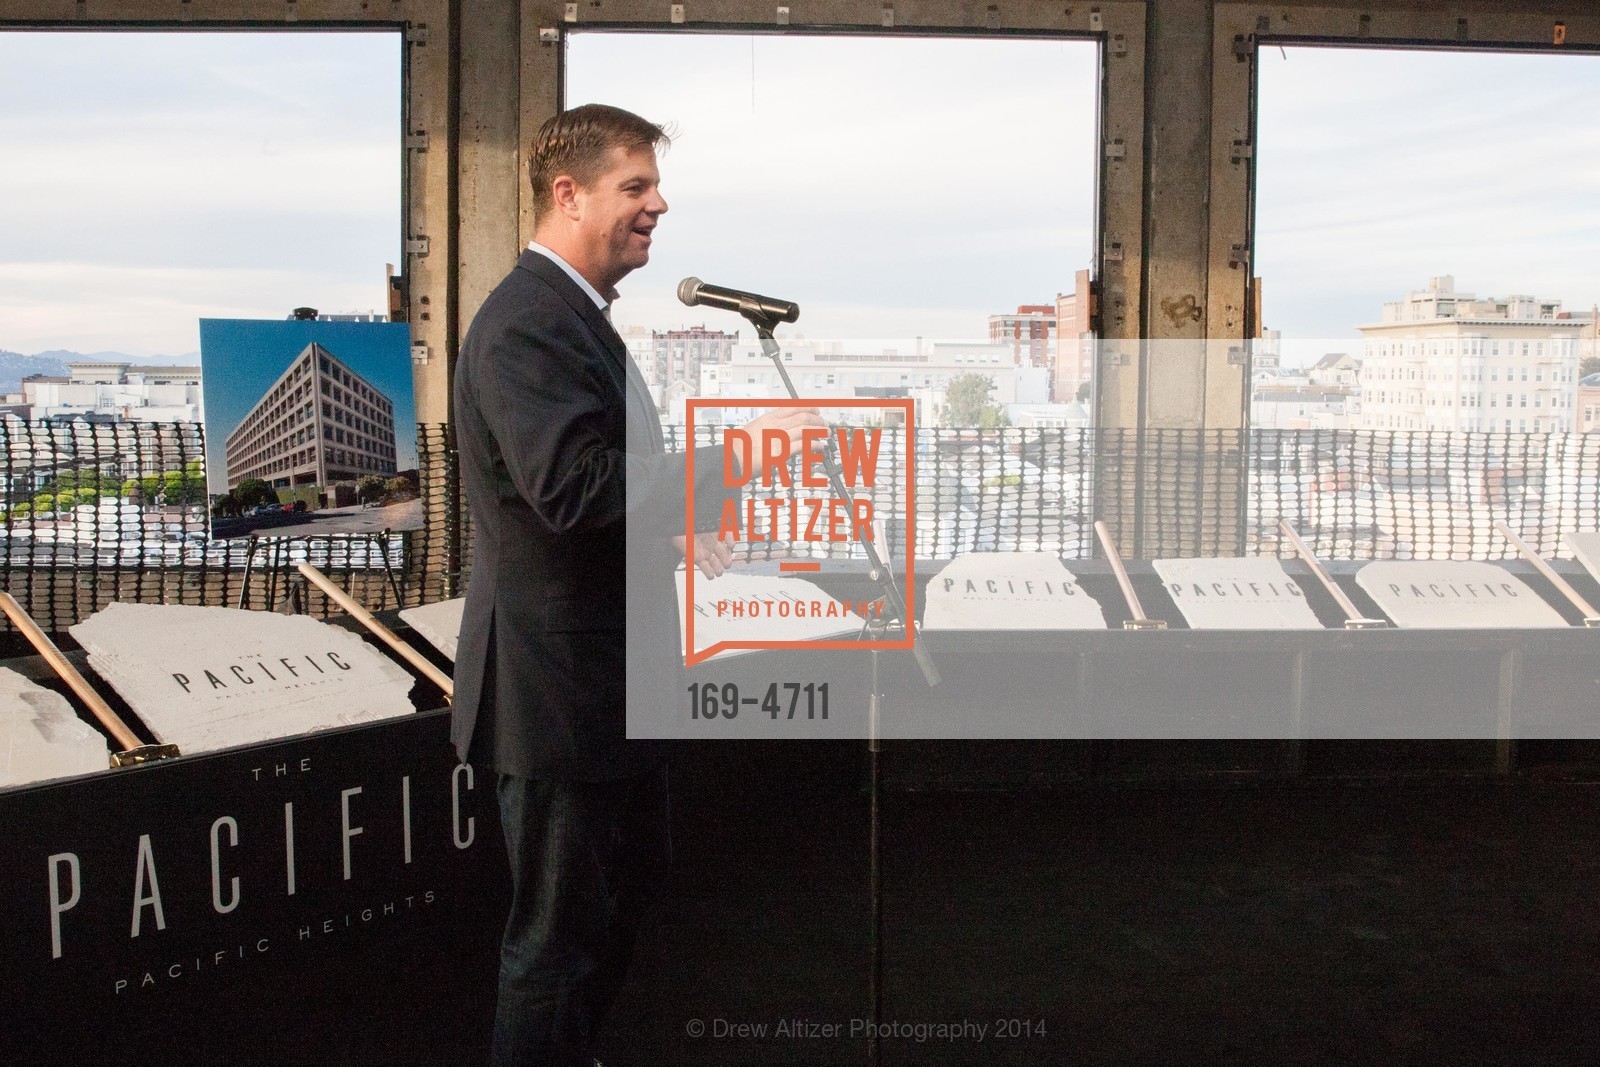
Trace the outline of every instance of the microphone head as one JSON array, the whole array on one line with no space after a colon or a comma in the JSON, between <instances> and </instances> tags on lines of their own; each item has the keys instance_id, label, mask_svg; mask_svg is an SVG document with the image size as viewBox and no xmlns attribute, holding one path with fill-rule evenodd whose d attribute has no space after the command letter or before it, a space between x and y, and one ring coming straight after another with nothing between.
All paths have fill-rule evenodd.
<instances>
[{"instance_id":1,"label":"microphone head","mask_svg":"<svg viewBox=\"0 0 1600 1067\"><path fill-rule=\"evenodd\" d=\"M687 306L695 306L698 302L698 290L703 283L701 279L692 276L685 278L681 281L677 291L678 299Z\"/></svg>"}]
</instances>

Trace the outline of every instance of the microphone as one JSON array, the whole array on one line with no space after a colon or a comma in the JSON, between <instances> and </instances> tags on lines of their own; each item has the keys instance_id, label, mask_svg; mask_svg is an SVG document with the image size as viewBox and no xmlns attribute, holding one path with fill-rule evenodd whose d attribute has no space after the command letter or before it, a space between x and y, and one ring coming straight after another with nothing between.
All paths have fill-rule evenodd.
<instances>
[{"instance_id":1,"label":"microphone","mask_svg":"<svg viewBox=\"0 0 1600 1067\"><path fill-rule=\"evenodd\" d=\"M768 318L777 322L794 323L800 314L796 303L705 283L696 277L687 277L681 281L677 293L681 302L688 306L703 305L732 311L750 317Z\"/></svg>"}]
</instances>

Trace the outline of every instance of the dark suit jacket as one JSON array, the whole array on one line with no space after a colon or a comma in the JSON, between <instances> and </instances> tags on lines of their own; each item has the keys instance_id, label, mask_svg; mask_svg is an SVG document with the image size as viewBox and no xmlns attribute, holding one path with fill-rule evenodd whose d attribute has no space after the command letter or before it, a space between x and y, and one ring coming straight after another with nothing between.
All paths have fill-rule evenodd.
<instances>
[{"instance_id":1,"label":"dark suit jacket","mask_svg":"<svg viewBox=\"0 0 1600 1067\"><path fill-rule=\"evenodd\" d=\"M686 454L665 455L655 406L620 338L592 300L558 265L539 253L524 251L517 265L481 306L467 334L454 374L454 424L475 541L470 580L455 666L452 737L461 759L521 777L597 781L637 774L659 761L659 743L625 739L626 699L684 700L677 599L672 571L681 559L669 539L685 530ZM723 498L720 453L705 448L695 457L697 528L715 530Z\"/></svg>"}]
</instances>

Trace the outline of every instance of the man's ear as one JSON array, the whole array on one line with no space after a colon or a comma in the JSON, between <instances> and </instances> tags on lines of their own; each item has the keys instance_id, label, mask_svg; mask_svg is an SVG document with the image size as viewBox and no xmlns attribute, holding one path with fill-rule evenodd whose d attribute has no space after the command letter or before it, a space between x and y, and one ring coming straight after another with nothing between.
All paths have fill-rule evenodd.
<instances>
[{"instance_id":1,"label":"man's ear","mask_svg":"<svg viewBox=\"0 0 1600 1067\"><path fill-rule=\"evenodd\" d=\"M581 213L581 189L573 176L563 174L556 177L552 184L552 198L555 209L569 219L576 221Z\"/></svg>"}]
</instances>

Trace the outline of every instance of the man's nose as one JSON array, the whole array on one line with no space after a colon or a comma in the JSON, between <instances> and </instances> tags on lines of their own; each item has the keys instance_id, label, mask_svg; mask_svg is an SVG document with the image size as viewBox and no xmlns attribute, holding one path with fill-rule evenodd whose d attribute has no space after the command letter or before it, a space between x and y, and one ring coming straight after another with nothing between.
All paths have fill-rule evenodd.
<instances>
[{"instance_id":1,"label":"man's nose","mask_svg":"<svg viewBox=\"0 0 1600 1067\"><path fill-rule=\"evenodd\" d=\"M666 213L670 207L658 191L654 193L652 204L647 206L646 210L653 215L658 215Z\"/></svg>"}]
</instances>

